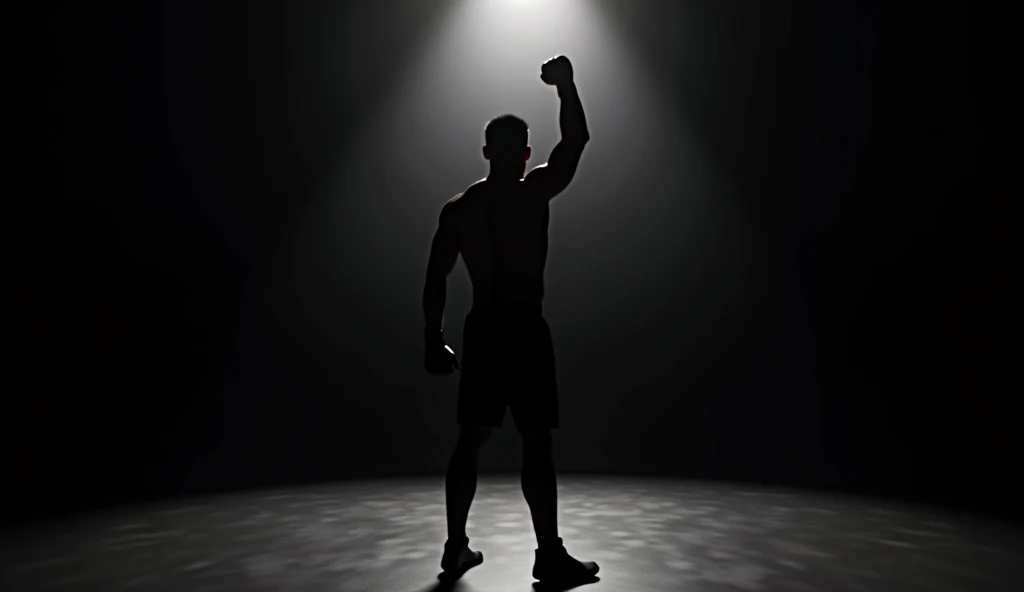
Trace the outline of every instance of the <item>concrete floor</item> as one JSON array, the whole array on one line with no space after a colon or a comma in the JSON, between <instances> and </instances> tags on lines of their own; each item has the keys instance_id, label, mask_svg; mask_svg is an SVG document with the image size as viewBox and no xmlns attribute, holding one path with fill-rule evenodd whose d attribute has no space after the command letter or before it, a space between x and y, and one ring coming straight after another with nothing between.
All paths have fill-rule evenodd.
<instances>
[{"instance_id":1,"label":"concrete floor","mask_svg":"<svg viewBox=\"0 0 1024 592\"><path fill-rule=\"evenodd\" d=\"M112 512L5 538L0 555L1 588L8 592L35 590L251 591L418 592L445 590L464 592L531 592L534 542L528 511L515 477L482 477L469 523L470 544L484 553L485 561L452 587L439 584L436 578L446 530L442 479L362 482L279 491L246 492ZM577 589L585 592L866 591L1024 591L1024 534L1006 527L929 509L904 507L862 499L711 483L605 478L561 477L561 533L571 554L601 564L600 581Z\"/></svg>"}]
</instances>

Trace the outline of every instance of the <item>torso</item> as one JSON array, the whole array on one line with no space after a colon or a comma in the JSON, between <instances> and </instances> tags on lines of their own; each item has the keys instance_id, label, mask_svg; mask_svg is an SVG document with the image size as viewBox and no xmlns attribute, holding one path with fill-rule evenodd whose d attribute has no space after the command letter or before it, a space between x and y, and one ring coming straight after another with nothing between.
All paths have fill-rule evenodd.
<instances>
[{"instance_id":1,"label":"torso","mask_svg":"<svg viewBox=\"0 0 1024 592\"><path fill-rule=\"evenodd\" d=\"M468 270L472 282L474 308L517 306L540 306L544 295L543 279L548 247L549 201L533 194L523 181L498 182L482 180L451 200L455 217L460 252Z\"/></svg>"}]
</instances>

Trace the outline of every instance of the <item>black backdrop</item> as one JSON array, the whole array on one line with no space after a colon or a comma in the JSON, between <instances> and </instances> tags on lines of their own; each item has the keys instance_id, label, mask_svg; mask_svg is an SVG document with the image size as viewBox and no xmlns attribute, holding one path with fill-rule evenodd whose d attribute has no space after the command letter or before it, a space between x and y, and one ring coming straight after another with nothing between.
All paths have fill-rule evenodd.
<instances>
[{"instance_id":1,"label":"black backdrop","mask_svg":"<svg viewBox=\"0 0 1024 592\"><path fill-rule=\"evenodd\" d=\"M729 179L733 204L746 222L688 242L680 203L698 198L661 179L688 155L665 138L650 138L648 167L632 161L625 189L594 180L616 167L612 150L592 149L572 192L554 206L548 308L560 358L565 428L558 435L557 465L564 470L751 480L894 496L1019 517L1021 488L1019 346L1019 103L1011 95L1010 21L1001 5L981 3L691 3L664 13L669 2L595 3L645 64L719 176ZM18 108L8 116L24 134L9 199L8 366L4 407L6 518L21 519L124 502L234 488L372 476L440 473L453 440L453 381L432 381L419 369L419 291L429 238L439 204L484 172L475 144L432 153L413 174L387 156L412 142L442 142L439 138L380 137L374 149L350 145L355 133L399 84L403 63L437 23L440 2L67 3L26 15L16 49ZM349 178L331 198L339 213L333 241L291 250L317 188L333 173ZM486 470L516 470L518 446L508 423L483 461ZM461 268L452 279L448 328L456 348L469 288ZM425 188L423 170L463 161L457 173ZM374 162L378 170L336 173L346 162ZM599 109L591 117L597 147L607 122ZM376 210L401 192L407 211ZM590 68L592 87L611 73ZM614 199L616 209L587 209Z\"/></svg>"}]
</instances>

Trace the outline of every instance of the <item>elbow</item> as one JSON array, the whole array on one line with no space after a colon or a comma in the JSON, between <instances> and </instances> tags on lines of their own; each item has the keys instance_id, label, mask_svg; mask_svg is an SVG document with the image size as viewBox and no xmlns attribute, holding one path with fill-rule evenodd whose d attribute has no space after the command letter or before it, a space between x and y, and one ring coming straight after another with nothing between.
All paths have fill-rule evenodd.
<instances>
[{"instance_id":1,"label":"elbow","mask_svg":"<svg viewBox=\"0 0 1024 592\"><path fill-rule=\"evenodd\" d=\"M584 129L571 138L567 138L566 143L575 151L582 151L582 150L590 140L590 134Z\"/></svg>"}]
</instances>

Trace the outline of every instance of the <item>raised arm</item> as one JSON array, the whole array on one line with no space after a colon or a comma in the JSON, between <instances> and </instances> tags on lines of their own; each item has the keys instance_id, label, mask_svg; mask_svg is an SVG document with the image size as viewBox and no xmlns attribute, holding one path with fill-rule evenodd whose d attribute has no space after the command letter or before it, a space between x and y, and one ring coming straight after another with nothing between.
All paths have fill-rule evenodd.
<instances>
[{"instance_id":1,"label":"raised arm","mask_svg":"<svg viewBox=\"0 0 1024 592\"><path fill-rule=\"evenodd\" d=\"M575 174L585 146L590 138L582 104L573 79L573 72L571 64L566 56L559 56L543 63L541 77L544 82L556 87L560 101L559 122L561 137L551 153L547 163L534 168L527 175L525 181L539 193L548 199L555 197L567 188Z\"/></svg>"}]
</instances>

